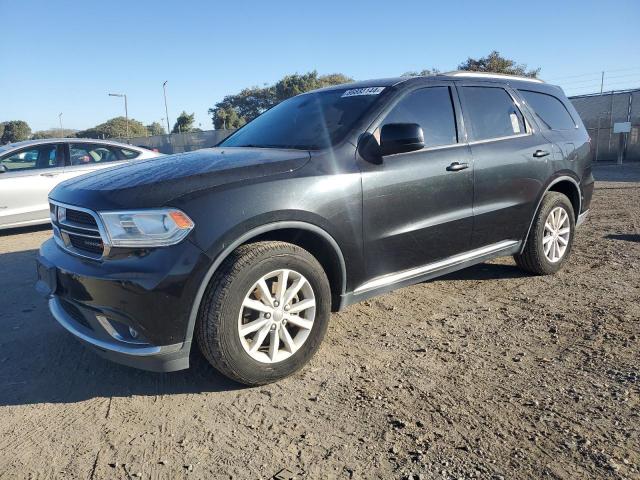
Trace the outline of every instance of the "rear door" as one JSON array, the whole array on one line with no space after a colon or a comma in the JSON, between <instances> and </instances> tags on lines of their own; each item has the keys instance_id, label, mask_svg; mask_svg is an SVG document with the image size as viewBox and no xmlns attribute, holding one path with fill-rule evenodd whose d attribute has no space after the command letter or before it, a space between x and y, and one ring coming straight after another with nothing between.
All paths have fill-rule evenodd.
<instances>
[{"instance_id":1,"label":"rear door","mask_svg":"<svg viewBox=\"0 0 640 480\"><path fill-rule=\"evenodd\" d=\"M47 222L49 218L48 193L61 180L64 167L64 152L62 144L50 143L23 148L19 150L10 152L0 157L0 163L3 167L4 172L0 174L0 227L20 226Z\"/></svg>"},{"instance_id":2,"label":"rear door","mask_svg":"<svg viewBox=\"0 0 640 480\"><path fill-rule=\"evenodd\" d=\"M386 156L379 166L362 160L363 213L366 269L369 278L419 267L464 251L469 249L472 229L473 167L468 148L459 134L462 120L455 90L451 82L436 82L405 93L372 127L374 137L383 125L391 123L418 123L424 131L425 147L421 150Z\"/></svg>"},{"instance_id":3,"label":"rear door","mask_svg":"<svg viewBox=\"0 0 640 480\"><path fill-rule=\"evenodd\" d=\"M68 143L69 154L68 156L69 160L67 166L64 171L64 180L71 178L104 168L115 166L126 163L129 159L122 149L112 145L97 143L83 142Z\"/></svg>"},{"instance_id":4,"label":"rear door","mask_svg":"<svg viewBox=\"0 0 640 480\"><path fill-rule=\"evenodd\" d=\"M473 209L474 213L473 244L474 248L491 245L506 240L521 240L528 229L540 190L550 173L550 161L553 157L553 145L536 129L528 111L521 108L518 98L514 91L502 84L487 82L482 83L464 82L458 85L474 164L474 194Z\"/></svg>"}]
</instances>

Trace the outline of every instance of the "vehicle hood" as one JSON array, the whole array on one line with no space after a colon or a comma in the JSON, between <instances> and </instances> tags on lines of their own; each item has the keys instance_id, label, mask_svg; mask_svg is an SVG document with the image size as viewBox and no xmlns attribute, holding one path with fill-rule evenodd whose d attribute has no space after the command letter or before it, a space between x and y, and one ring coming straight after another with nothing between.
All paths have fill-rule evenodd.
<instances>
[{"instance_id":1,"label":"vehicle hood","mask_svg":"<svg viewBox=\"0 0 640 480\"><path fill-rule=\"evenodd\" d=\"M92 209L149 208L168 205L172 200L219 186L293 171L305 165L310 159L309 151L276 149L235 148L210 148L182 154L169 155L132 163L124 166L97 171L63 182L50 193L50 198L60 202L87 207Z\"/></svg>"}]
</instances>

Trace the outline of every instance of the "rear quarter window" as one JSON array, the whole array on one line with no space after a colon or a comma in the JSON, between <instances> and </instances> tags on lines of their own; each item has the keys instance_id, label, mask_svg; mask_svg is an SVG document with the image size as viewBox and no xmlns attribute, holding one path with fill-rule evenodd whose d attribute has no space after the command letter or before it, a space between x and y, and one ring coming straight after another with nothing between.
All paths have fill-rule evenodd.
<instances>
[{"instance_id":1,"label":"rear quarter window","mask_svg":"<svg viewBox=\"0 0 640 480\"><path fill-rule=\"evenodd\" d=\"M526 102L533 111L538 119L542 121L543 125L549 129L554 130L567 130L575 128L576 124L563 103L557 98L551 95L527 90L518 90L524 98Z\"/></svg>"}]
</instances>

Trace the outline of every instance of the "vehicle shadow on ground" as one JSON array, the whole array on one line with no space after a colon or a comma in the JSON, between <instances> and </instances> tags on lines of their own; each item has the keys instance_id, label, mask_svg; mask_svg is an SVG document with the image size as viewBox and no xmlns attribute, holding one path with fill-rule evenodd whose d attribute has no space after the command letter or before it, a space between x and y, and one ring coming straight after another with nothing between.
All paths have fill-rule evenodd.
<instances>
[{"instance_id":1,"label":"vehicle shadow on ground","mask_svg":"<svg viewBox=\"0 0 640 480\"><path fill-rule=\"evenodd\" d=\"M640 242L640 234L609 234L604 237L604 238L608 239L625 241L632 242L636 242L636 243Z\"/></svg>"},{"instance_id":2,"label":"vehicle shadow on ground","mask_svg":"<svg viewBox=\"0 0 640 480\"><path fill-rule=\"evenodd\" d=\"M148 396L231 391L247 388L228 379L215 371L194 347L191 357L191 367L187 370L163 374L138 370L113 363L102 358L76 340L54 320L48 311L46 300L38 295L33 288L36 279L34 261L37 251L34 249L0 255L0 287L4 300L0 305L0 330L7 333L0 341L0 405L23 405L45 403L72 403L95 398L126 397L135 395ZM515 266L491 263L477 265L439 278L438 281L456 281L518 278L527 275Z\"/></svg>"},{"instance_id":3,"label":"vehicle shadow on ground","mask_svg":"<svg viewBox=\"0 0 640 480\"><path fill-rule=\"evenodd\" d=\"M23 405L43 403L71 403L99 397L122 397L134 395L162 395L228 391L246 388L230 380L215 371L194 347L191 362L191 369L169 373L147 372L115 364L102 358L76 340L54 320L48 311L46 300L38 295L34 289L35 275L35 257L38 251L34 249L0 254L0 331L4 332L0 340L0 405Z\"/></svg>"},{"instance_id":4,"label":"vehicle shadow on ground","mask_svg":"<svg viewBox=\"0 0 640 480\"><path fill-rule=\"evenodd\" d=\"M431 281L460 281L471 280L475 281L484 280L496 280L505 279L503 280L525 277L530 275L514 265L491 263L481 263L437 278Z\"/></svg>"}]
</instances>

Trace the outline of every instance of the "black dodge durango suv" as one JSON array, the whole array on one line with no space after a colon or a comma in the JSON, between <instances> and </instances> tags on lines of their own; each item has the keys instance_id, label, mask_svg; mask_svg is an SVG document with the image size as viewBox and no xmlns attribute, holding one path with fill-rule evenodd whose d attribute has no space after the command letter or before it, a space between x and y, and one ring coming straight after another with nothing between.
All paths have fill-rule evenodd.
<instances>
[{"instance_id":1,"label":"black dodge durango suv","mask_svg":"<svg viewBox=\"0 0 640 480\"><path fill-rule=\"evenodd\" d=\"M293 97L270 109L213 148L156 159L98 172L65 182L50 192L50 207L54 237L43 244L38 257L38 290L48 298L50 312L65 329L109 359L148 370L169 371L187 368L193 341L216 369L241 383L256 385L278 380L300 369L317 350L327 330L330 312L379 294L500 256L513 255L518 266L537 275L557 272L570 256L575 229L588 214L593 188L589 137L580 119L560 88L535 79L461 72L435 76L375 80L321 89Z\"/></svg>"}]
</instances>

